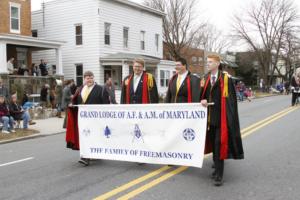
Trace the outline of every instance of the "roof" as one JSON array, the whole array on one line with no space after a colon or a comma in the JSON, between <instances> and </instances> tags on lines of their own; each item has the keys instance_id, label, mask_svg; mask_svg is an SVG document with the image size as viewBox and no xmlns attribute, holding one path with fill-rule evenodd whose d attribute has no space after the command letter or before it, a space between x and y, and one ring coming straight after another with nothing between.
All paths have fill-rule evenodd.
<instances>
[{"instance_id":1,"label":"roof","mask_svg":"<svg viewBox=\"0 0 300 200\"><path fill-rule=\"evenodd\" d=\"M124 4L128 6L136 8L147 11L151 13L156 14L162 16L163 16L167 15L163 12L159 10L154 9L150 7L137 3L127 0L107 0L109 1L113 1Z\"/></svg>"},{"instance_id":2,"label":"roof","mask_svg":"<svg viewBox=\"0 0 300 200\"><path fill-rule=\"evenodd\" d=\"M238 68L239 67L236 63L226 60L221 60L221 63L232 68Z\"/></svg>"},{"instance_id":3,"label":"roof","mask_svg":"<svg viewBox=\"0 0 300 200\"><path fill-rule=\"evenodd\" d=\"M41 38L37 38L28 36L17 35L13 34L0 34L0 41L4 41L9 44L12 44L21 45L34 47L49 48L58 48L64 44L66 42L51 40L46 40Z\"/></svg>"},{"instance_id":4,"label":"roof","mask_svg":"<svg viewBox=\"0 0 300 200\"><path fill-rule=\"evenodd\" d=\"M146 63L158 63L160 62L160 58L156 57L149 56L145 55L136 54L124 53L117 53L113 54L110 54L106 56L100 58L100 61L132 61L136 58L140 58L144 59Z\"/></svg>"},{"instance_id":5,"label":"roof","mask_svg":"<svg viewBox=\"0 0 300 200\"><path fill-rule=\"evenodd\" d=\"M118 3L126 5L130 7L137 8L137 9L146 11L153 14L158 15L162 17L166 15L165 13L159 10L157 10L153 8L137 3L133 2L129 0L105 0L108 1L114 1ZM55 0L44 3L47 4L45 5L55 3L62 2L62 0ZM37 14L41 12L42 10L41 8L40 10L34 11L33 10L32 14ZM63 0L66 1L71 1L69 0Z\"/></svg>"}]
</instances>

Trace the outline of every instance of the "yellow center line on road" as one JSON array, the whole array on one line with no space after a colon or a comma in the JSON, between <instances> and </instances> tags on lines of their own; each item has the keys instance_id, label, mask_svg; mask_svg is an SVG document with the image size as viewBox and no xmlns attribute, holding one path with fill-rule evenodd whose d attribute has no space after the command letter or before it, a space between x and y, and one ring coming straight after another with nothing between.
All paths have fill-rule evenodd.
<instances>
[{"instance_id":1,"label":"yellow center line on road","mask_svg":"<svg viewBox=\"0 0 300 200\"><path fill-rule=\"evenodd\" d=\"M180 173L181 173L189 168L190 167L185 166L181 166L161 176L142 186L118 198L118 200L123 200L132 198L147 190ZM165 166L161 168L144 176L134 180L115 189L96 198L94 199L97 200L102 200L107 199L120 193L121 192L126 190L132 187L153 177L166 171L172 167ZM283 110L265 119L253 124L246 128L242 130L241 129L242 138L246 137L265 126L273 122L294 111L300 107L290 107L288 108ZM204 158L208 158L211 154L207 154Z\"/></svg>"},{"instance_id":2,"label":"yellow center line on road","mask_svg":"<svg viewBox=\"0 0 300 200\"><path fill-rule=\"evenodd\" d=\"M277 116L278 116L284 113L294 109L294 107L289 107L277 113L273 114L273 115L266 118L260 121L249 126L241 131L242 133L242 134L250 130L251 130L256 127L260 125L261 124L263 124Z\"/></svg>"},{"instance_id":3,"label":"yellow center line on road","mask_svg":"<svg viewBox=\"0 0 300 200\"><path fill-rule=\"evenodd\" d=\"M96 198L94 199L97 200L102 200L107 199L115 195L132 187L153 177L163 172L168 170L172 168L168 166L164 166L150 173L136 179L119 187Z\"/></svg>"},{"instance_id":4,"label":"yellow center line on road","mask_svg":"<svg viewBox=\"0 0 300 200\"><path fill-rule=\"evenodd\" d=\"M125 200L130 199L149 189L170 178L173 176L178 174L188 169L190 167L182 166L156 179L132 191L117 199L118 200ZM242 139L248 136L263 127L277 120L291 112L296 110L297 108L298 107L294 107L291 109L285 109L284 112L280 112L275 114L270 117L267 118L270 119L263 124L262 125L260 121L250 126L252 127L256 127L256 128L249 130L248 127L244 129L241 131L242 135ZM209 157L212 154L205 155L205 159Z\"/></svg>"},{"instance_id":5,"label":"yellow center line on road","mask_svg":"<svg viewBox=\"0 0 300 200\"><path fill-rule=\"evenodd\" d=\"M294 111L298 109L300 107L292 107L292 109L289 109L279 115L274 116L267 121L263 124L259 124L254 128L243 133L242 131L242 136L243 138L246 137L255 132L263 127L268 125L281 118Z\"/></svg>"}]
</instances>

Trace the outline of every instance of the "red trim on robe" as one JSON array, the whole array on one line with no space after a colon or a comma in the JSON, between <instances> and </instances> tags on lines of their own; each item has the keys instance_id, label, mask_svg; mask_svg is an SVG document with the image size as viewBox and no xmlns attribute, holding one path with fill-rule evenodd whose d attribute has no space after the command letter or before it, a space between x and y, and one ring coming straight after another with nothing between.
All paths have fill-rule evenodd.
<instances>
[{"instance_id":1,"label":"red trim on robe","mask_svg":"<svg viewBox=\"0 0 300 200\"><path fill-rule=\"evenodd\" d=\"M80 149L79 144L79 138L78 121L78 108L74 107L69 107L68 110L67 114L68 114L66 129L66 138L67 148L70 148L74 150L78 150ZM74 100L77 99L80 94L83 87L83 86L76 90L77 91L76 91L72 99L72 103L75 104Z\"/></svg>"},{"instance_id":2,"label":"red trim on robe","mask_svg":"<svg viewBox=\"0 0 300 200\"><path fill-rule=\"evenodd\" d=\"M220 136L221 141L220 154L220 159L223 160L228 158L228 129L227 118L226 101L226 97L223 96L224 88L224 82L221 74L220 78L221 96L221 117ZM210 140L207 134L206 139L205 154L212 152L212 145ZM207 80L206 81L202 95L201 99L203 99L205 95L208 85L210 82L210 75L209 75Z\"/></svg>"},{"instance_id":3,"label":"red trim on robe","mask_svg":"<svg viewBox=\"0 0 300 200\"><path fill-rule=\"evenodd\" d=\"M66 137L67 147L70 148L74 150L78 150L80 149L79 144L79 133L78 129L77 116L78 112L77 108L68 108L68 113L67 111L68 117L66 131Z\"/></svg>"},{"instance_id":4,"label":"red trim on robe","mask_svg":"<svg viewBox=\"0 0 300 200\"><path fill-rule=\"evenodd\" d=\"M228 132L227 117L226 102L226 98L223 94L224 90L224 82L221 75L220 79L221 95L221 134L221 142L220 155L220 159L223 160L228 158Z\"/></svg>"},{"instance_id":5,"label":"red trim on robe","mask_svg":"<svg viewBox=\"0 0 300 200\"><path fill-rule=\"evenodd\" d=\"M126 88L126 104L130 104L130 89L131 83L133 76L132 74L128 79L128 82Z\"/></svg>"},{"instance_id":6,"label":"red trim on robe","mask_svg":"<svg viewBox=\"0 0 300 200\"><path fill-rule=\"evenodd\" d=\"M187 82L188 96L188 103L191 103L192 101L192 95L191 92L192 94L191 87L191 81L189 76L187 76Z\"/></svg>"}]
</instances>

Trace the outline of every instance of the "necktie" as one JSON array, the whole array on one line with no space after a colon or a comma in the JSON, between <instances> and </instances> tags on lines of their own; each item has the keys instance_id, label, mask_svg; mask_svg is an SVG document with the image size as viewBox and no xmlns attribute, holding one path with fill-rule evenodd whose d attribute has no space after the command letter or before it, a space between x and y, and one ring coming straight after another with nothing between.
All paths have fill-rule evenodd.
<instances>
[{"instance_id":1,"label":"necktie","mask_svg":"<svg viewBox=\"0 0 300 200\"><path fill-rule=\"evenodd\" d=\"M181 76L178 75L176 89L176 95L177 95L181 85Z\"/></svg>"},{"instance_id":2,"label":"necktie","mask_svg":"<svg viewBox=\"0 0 300 200\"><path fill-rule=\"evenodd\" d=\"M216 81L216 77L214 76L212 76L212 85L214 85Z\"/></svg>"},{"instance_id":3,"label":"necktie","mask_svg":"<svg viewBox=\"0 0 300 200\"><path fill-rule=\"evenodd\" d=\"M90 88L88 87L86 87L82 95L83 104L84 103L85 103L88 97L90 92Z\"/></svg>"}]
</instances>

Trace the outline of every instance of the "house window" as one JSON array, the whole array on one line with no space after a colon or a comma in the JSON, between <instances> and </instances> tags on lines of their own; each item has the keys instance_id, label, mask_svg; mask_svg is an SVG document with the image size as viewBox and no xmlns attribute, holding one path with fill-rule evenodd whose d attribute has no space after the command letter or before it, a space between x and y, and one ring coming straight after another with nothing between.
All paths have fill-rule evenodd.
<instances>
[{"instance_id":1,"label":"house window","mask_svg":"<svg viewBox=\"0 0 300 200\"><path fill-rule=\"evenodd\" d=\"M123 43L124 48L128 48L128 44L129 34L129 28L128 27L124 27L123 30L123 37L124 45Z\"/></svg>"},{"instance_id":2,"label":"house window","mask_svg":"<svg viewBox=\"0 0 300 200\"><path fill-rule=\"evenodd\" d=\"M110 45L110 34L111 24L109 23L105 23L105 28L104 26L105 30L105 39L104 37L105 41L105 45Z\"/></svg>"},{"instance_id":3,"label":"house window","mask_svg":"<svg viewBox=\"0 0 300 200\"><path fill-rule=\"evenodd\" d=\"M170 78L170 71L166 70L160 70L160 86L163 87L168 87L169 82Z\"/></svg>"},{"instance_id":4,"label":"house window","mask_svg":"<svg viewBox=\"0 0 300 200\"><path fill-rule=\"evenodd\" d=\"M158 53L159 49L159 34L155 34L155 42L156 50Z\"/></svg>"},{"instance_id":5,"label":"house window","mask_svg":"<svg viewBox=\"0 0 300 200\"><path fill-rule=\"evenodd\" d=\"M20 4L10 3L10 32L15 33L20 33Z\"/></svg>"},{"instance_id":6,"label":"house window","mask_svg":"<svg viewBox=\"0 0 300 200\"><path fill-rule=\"evenodd\" d=\"M38 30L32 30L32 37L38 37Z\"/></svg>"},{"instance_id":7,"label":"house window","mask_svg":"<svg viewBox=\"0 0 300 200\"><path fill-rule=\"evenodd\" d=\"M76 41L76 45L82 45L83 44L82 33L82 25L80 24L76 25L75 25L76 39L75 37Z\"/></svg>"},{"instance_id":8,"label":"house window","mask_svg":"<svg viewBox=\"0 0 300 200\"><path fill-rule=\"evenodd\" d=\"M83 85L83 64L75 64L76 68L76 84L79 86Z\"/></svg>"},{"instance_id":9,"label":"house window","mask_svg":"<svg viewBox=\"0 0 300 200\"><path fill-rule=\"evenodd\" d=\"M141 42L141 50L145 50L145 31L141 31L140 33L141 39L140 44Z\"/></svg>"}]
</instances>

